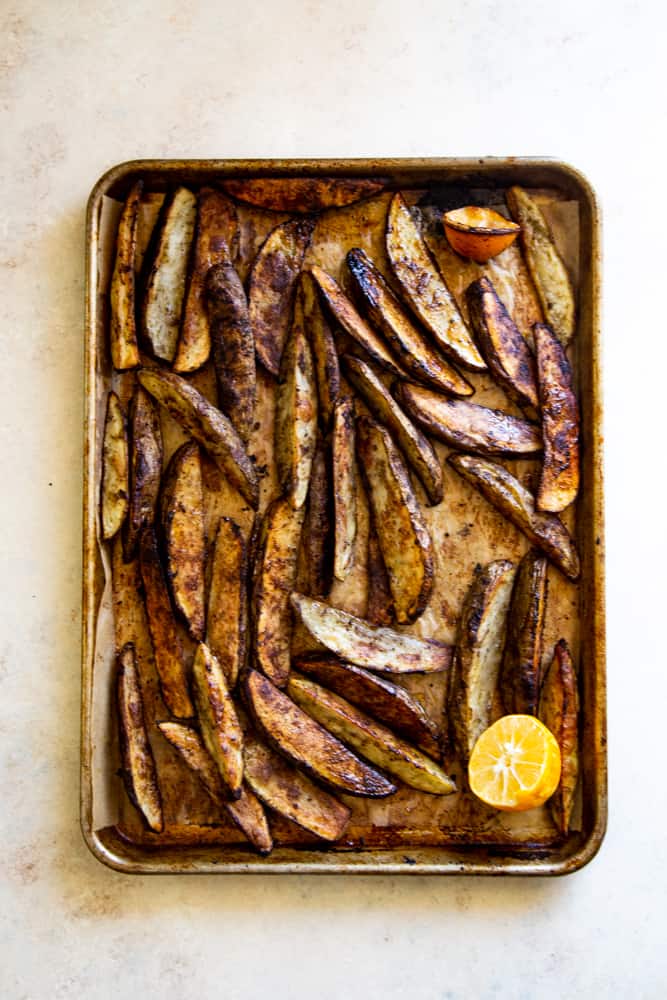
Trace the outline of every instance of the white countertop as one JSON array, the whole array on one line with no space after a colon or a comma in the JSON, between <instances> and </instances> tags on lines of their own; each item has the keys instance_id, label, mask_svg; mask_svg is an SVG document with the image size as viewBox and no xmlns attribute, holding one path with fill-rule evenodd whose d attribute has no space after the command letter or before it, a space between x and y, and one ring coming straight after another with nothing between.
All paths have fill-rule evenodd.
<instances>
[{"instance_id":1,"label":"white countertop","mask_svg":"<svg viewBox=\"0 0 667 1000\"><path fill-rule=\"evenodd\" d=\"M0 6L3 167L0 432L6 471L1 495L3 607L0 642L2 855L0 996L7 999L124 997L197 998L436 998L663 997L667 972L664 913L667 804L664 775L667 660L660 626L665 617L664 382L667 336L663 224L653 206L664 203L665 12L659 3L446 0L247 3L8 0ZM204 877L130 878L108 871L88 854L78 829L78 772L83 261L85 202L94 181L113 163L140 156L486 155L554 155L583 169L599 192L605 220L605 325L608 547L610 826L600 854L586 869L565 879Z\"/></svg>"}]
</instances>

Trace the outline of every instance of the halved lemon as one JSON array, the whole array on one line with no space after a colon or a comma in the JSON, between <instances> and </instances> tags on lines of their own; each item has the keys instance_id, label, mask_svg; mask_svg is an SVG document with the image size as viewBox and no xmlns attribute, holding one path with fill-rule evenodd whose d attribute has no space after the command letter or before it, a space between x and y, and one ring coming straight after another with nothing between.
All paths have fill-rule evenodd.
<instances>
[{"instance_id":1,"label":"halved lemon","mask_svg":"<svg viewBox=\"0 0 667 1000\"><path fill-rule=\"evenodd\" d=\"M443 224L448 241L454 250L461 255L479 262L484 262L496 256L509 246L516 238L521 228L519 224L513 222L490 208L475 206L466 206L446 213L443 217Z\"/></svg>"},{"instance_id":2,"label":"halved lemon","mask_svg":"<svg viewBox=\"0 0 667 1000\"><path fill-rule=\"evenodd\" d=\"M528 715L508 715L499 719L481 734L473 748L468 767L469 786L473 793L489 806L503 811L523 811L542 805L557 790L561 772L561 756L557 741L548 728L535 717Z\"/></svg>"}]
</instances>

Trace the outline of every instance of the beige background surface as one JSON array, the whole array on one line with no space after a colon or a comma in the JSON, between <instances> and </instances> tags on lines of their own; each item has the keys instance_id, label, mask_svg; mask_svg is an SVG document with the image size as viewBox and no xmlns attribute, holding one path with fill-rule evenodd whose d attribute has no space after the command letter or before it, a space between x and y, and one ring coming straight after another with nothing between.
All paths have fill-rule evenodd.
<instances>
[{"instance_id":1,"label":"beige background surface","mask_svg":"<svg viewBox=\"0 0 667 1000\"><path fill-rule=\"evenodd\" d=\"M0 550L3 573L0 660L1 733L0 996L10 998L203 997L490 998L663 996L667 970L664 930L666 797L664 776L665 654L660 626L665 596L664 463L661 447L665 345L662 209L664 202L664 13L661 5L564 0L558 3L343 0L339 2L213 3L8 2L0 2L0 144L2 167L0 452L5 465ZM301 156L550 154L570 161L588 173L601 197L605 218L605 322L607 430L611 823L601 854L586 870L565 880L242 878L127 878L106 870L88 855L78 829L78 750L83 250L84 204L93 182L112 163L137 156Z\"/></svg>"}]
</instances>

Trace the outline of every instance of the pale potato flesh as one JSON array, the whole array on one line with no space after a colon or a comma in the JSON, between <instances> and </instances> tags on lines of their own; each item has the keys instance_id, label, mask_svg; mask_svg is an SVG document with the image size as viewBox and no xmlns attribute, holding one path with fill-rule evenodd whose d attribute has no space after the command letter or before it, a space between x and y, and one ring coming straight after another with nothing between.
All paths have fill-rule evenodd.
<instances>
[{"instance_id":1,"label":"pale potato flesh","mask_svg":"<svg viewBox=\"0 0 667 1000\"><path fill-rule=\"evenodd\" d=\"M240 796L243 778L243 734L232 698L221 666L215 657L204 643L199 643L192 666L193 690L203 741L232 797L236 799Z\"/></svg>"},{"instance_id":2,"label":"pale potato flesh","mask_svg":"<svg viewBox=\"0 0 667 1000\"><path fill-rule=\"evenodd\" d=\"M104 540L109 540L117 533L126 517L129 505L129 452L127 430L124 411L116 393L112 391L108 395L104 429L102 464L101 499L101 514L102 536Z\"/></svg>"},{"instance_id":3,"label":"pale potato flesh","mask_svg":"<svg viewBox=\"0 0 667 1000\"><path fill-rule=\"evenodd\" d=\"M165 548L167 574L174 603L184 620L193 639L200 641L204 638L206 609L204 572L206 560L206 539L204 517L204 500L200 454L198 446L193 443L185 443L174 455L166 472L162 495L162 520Z\"/></svg>"},{"instance_id":4,"label":"pale potato flesh","mask_svg":"<svg viewBox=\"0 0 667 1000\"><path fill-rule=\"evenodd\" d=\"M241 529L230 519L224 517L220 519L211 560L211 575L206 619L207 623L206 643L218 660L225 674L229 687L233 689L245 661L248 629L247 586L248 565L247 548Z\"/></svg>"},{"instance_id":5,"label":"pale potato flesh","mask_svg":"<svg viewBox=\"0 0 667 1000\"><path fill-rule=\"evenodd\" d=\"M115 369L123 371L136 367L140 359L137 339L135 298L136 290L135 266L137 247L137 230L143 183L140 179L132 187L122 209L118 225L116 244L116 254L110 289L110 342L112 363Z\"/></svg>"},{"instance_id":6,"label":"pale potato flesh","mask_svg":"<svg viewBox=\"0 0 667 1000\"><path fill-rule=\"evenodd\" d=\"M354 402L347 396L338 401L335 407L332 436L332 466L334 509L334 576L339 580L345 580L352 566L357 528L357 471L355 447L355 435Z\"/></svg>"}]
</instances>

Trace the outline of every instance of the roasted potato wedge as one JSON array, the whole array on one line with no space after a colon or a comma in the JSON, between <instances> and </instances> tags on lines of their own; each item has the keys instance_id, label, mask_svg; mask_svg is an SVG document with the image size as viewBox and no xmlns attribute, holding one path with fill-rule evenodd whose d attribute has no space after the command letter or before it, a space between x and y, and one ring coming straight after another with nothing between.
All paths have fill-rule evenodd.
<instances>
[{"instance_id":1,"label":"roasted potato wedge","mask_svg":"<svg viewBox=\"0 0 667 1000\"><path fill-rule=\"evenodd\" d=\"M193 639L200 641L204 639L206 623L205 585L206 539L204 516L204 500L200 453L195 443L185 443L174 454L166 472L161 499L161 518L164 538L167 574L174 604L184 620Z\"/></svg>"},{"instance_id":2,"label":"roasted potato wedge","mask_svg":"<svg viewBox=\"0 0 667 1000\"><path fill-rule=\"evenodd\" d=\"M377 534L375 530L371 524L368 539L367 562L368 594L366 613L366 618L371 625L392 625L395 621L395 614L393 598L390 589L388 576Z\"/></svg>"},{"instance_id":3,"label":"roasted potato wedge","mask_svg":"<svg viewBox=\"0 0 667 1000\"><path fill-rule=\"evenodd\" d=\"M222 667L203 641L197 647L192 668L193 691L204 745L213 759L232 798L238 799L241 794L243 775L243 733Z\"/></svg>"},{"instance_id":4,"label":"roasted potato wedge","mask_svg":"<svg viewBox=\"0 0 667 1000\"><path fill-rule=\"evenodd\" d=\"M464 603L459 624L451 689L448 706L456 747L462 761L467 762L478 737L492 722L493 698L496 690L503 651L506 623L514 576L514 565L506 560L498 560L483 567L478 565Z\"/></svg>"},{"instance_id":5,"label":"roasted potato wedge","mask_svg":"<svg viewBox=\"0 0 667 1000\"><path fill-rule=\"evenodd\" d=\"M442 359L430 345L405 311L381 274L362 249L356 248L348 252L346 259L356 289L362 299L368 316L372 324L381 331L408 374L419 382L424 382L442 391L465 397L473 393L473 388L455 369Z\"/></svg>"},{"instance_id":6,"label":"roasted potato wedge","mask_svg":"<svg viewBox=\"0 0 667 1000\"><path fill-rule=\"evenodd\" d=\"M575 331L575 305L574 292L565 266L556 248L549 228L539 207L532 197L522 188L515 186L506 191L506 199L512 216L521 226L520 237L527 265L535 286L546 321L552 328L563 346L567 346Z\"/></svg>"},{"instance_id":7,"label":"roasted potato wedge","mask_svg":"<svg viewBox=\"0 0 667 1000\"><path fill-rule=\"evenodd\" d=\"M291 319L294 286L313 232L315 222L314 218L303 218L282 223L273 229L260 249L252 268L249 279L249 312L257 356L265 369L275 376L279 374L281 358Z\"/></svg>"},{"instance_id":8,"label":"roasted potato wedge","mask_svg":"<svg viewBox=\"0 0 667 1000\"><path fill-rule=\"evenodd\" d=\"M339 400L335 407L332 437L332 469L334 505L334 576L339 580L345 580L352 566L357 528L357 471L356 462L354 401L347 396Z\"/></svg>"},{"instance_id":9,"label":"roasted potato wedge","mask_svg":"<svg viewBox=\"0 0 667 1000\"><path fill-rule=\"evenodd\" d=\"M464 322L455 300L445 282L429 252L417 225L401 193L397 192L391 201L387 221L386 244L389 261L407 303L417 317L431 333L437 344L445 354L471 370L483 370L486 366Z\"/></svg>"},{"instance_id":10,"label":"roasted potato wedge","mask_svg":"<svg viewBox=\"0 0 667 1000\"><path fill-rule=\"evenodd\" d=\"M102 537L105 541L111 539L121 527L127 514L129 505L129 453L127 429L125 415L122 405L116 393L111 390L108 395L104 427L100 506Z\"/></svg>"},{"instance_id":11,"label":"roasted potato wedge","mask_svg":"<svg viewBox=\"0 0 667 1000\"><path fill-rule=\"evenodd\" d=\"M327 841L336 841L342 836L350 816L350 809L328 793L316 785L293 765L284 760L281 756L258 740L254 734L246 733L244 752L244 767L245 779L256 795L268 806L310 832Z\"/></svg>"},{"instance_id":12,"label":"roasted potato wedge","mask_svg":"<svg viewBox=\"0 0 667 1000\"><path fill-rule=\"evenodd\" d=\"M130 484L129 507L123 534L123 549L125 562L134 558L140 533L145 526L154 522L162 472L163 450L162 436L158 412L150 396L138 385L130 402Z\"/></svg>"},{"instance_id":13,"label":"roasted potato wedge","mask_svg":"<svg viewBox=\"0 0 667 1000\"><path fill-rule=\"evenodd\" d=\"M344 611L297 593L292 593L292 604L304 626L322 645L346 661L368 669L389 673L430 673L444 671L450 667L453 648L432 639L423 639L383 627L373 627L367 622Z\"/></svg>"},{"instance_id":14,"label":"roasted potato wedge","mask_svg":"<svg viewBox=\"0 0 667 1000\"><path fill-rule=\"evenodd\" d=\"M141 307L141 329L144 340L151 353L160 360L172 362L176 354L182 313L188 264L195 226L197 202L192 192L183 187L178 187L163 203L152 244L147 257L149 265Z\"/></svg>"},{"instance_id":15,"label":"roasted potato wedge","mask_svg":"<svg viewBox=\"0 0 667 1000\"><path fill-rule=\"evenodd\" d=\"M182 640L175 622L154 528L148 527L141 532L139 548L139 560L144 593L147 619L162 698L169 712L174 716L185 719L193 717L195 713L188 691L188 677Z\"/></svg>"},{"instance_id":16,"label":"roasted potato wedge","mask_svg":"<svg viewBox=\"0 0 667 1000\"><path fill-rule=\"evenodd\" d=\"M573 374L566 354L560 342L550 328L540 323L533 327L537 364L544 447L544 457L537 499L537 509L554 512L563 511L575 500L579 489L579 410L573 383Z\"/></svg>"},{"instance_id":17,"label":"roasted potato wedge","mask_svg":"<svg viewBox=\"0 0 667 1000\"><path fill-rule=\"evenodd\" d=\"M401 450L405 459L422 483L430 505L437 505L443 500L443 476L439 461L431 444L407 416L386 388L370 364L351 355L344 355L342 360L347 378L363 399L371 412L390 432Z\"/></svg>"},{"instance_id":18,"label":"roasted potato wedge","mask_svg":"<svg viewBox=\"0 0 667 1000\"><path fill-rule=\"evenodd\" d=\"M547 593L547 559L534 550L529 550L521 560L515 579L507 624L507 633L500 676L500 689L506 714L537 714L542 653L542 643Z\"/></svg>"},{"instance_id":19,"label":"roasted potato wedge","mask_svg":"<svg viewBox=\"0 0 667 1000\"><path fill-rule=\"evenodd\" d=\"M134 645L127 643L119 654L116 689L119 721L119 731L123 778L129 798L140 812L150 829L158 833L162 832L164 826L161 799L154 757L147 734L139 674L137 669Z\"/></svg>"},{"instance_id":20,"label":"roasted potato wedge","mask_svg":"<svg viewBox=\"0 0 667 1000\"><path fill-rule=\"evenodd\" d=\"M224 516L219 522L211 560L210 584L207 611L207 624L206 643L222 667L230 690L234 688L239 674L245 663L248 631L248 609L247 604L248 568L247 548L243 534L237 524Z\"/></svg>"},{"instance_id":21,"label":"roasted potato wedge","mask_svg":"<svg viewBox=\"0 0 667 1000\"><path fill-rule=\"evenodd\" d=\"M231 483L251 506L256 509L259 501L259 488L257 474L240 437L227 417L209 403L207 399L183 378L172 373L143 368L137 375L139 382L210 455Z\"/></svg>"},{"instance_id":22,"label":"roasted potato wedge","mask_svg":"<svg viewBox=\"0 0 667 1000\"><path fill-rule=\"evenodd\" d=\"M468 285L466 296L470 320L478 345L492 375L512 400L522 406L528 405L536 409L539 405L535 362L528 345L497 294L492 282L486 275Z\"/></svg>"},{"instance_id":23,"label":"roasted potato wedge","mask_svg":"<svg viewBox=\"0 0 667 1000\"><path fill-rule=\"evenodd\" d=\"M140 360L137 337L135 296L136 292L135 266L139 210L144 183L139 179L132 187L122 209L117 230L115 263L111 280L110 295L110 343L112 364L115 369L122 371L136 367Z\"/></svg>"},{"instance_id":24,"label":"roasted potato wedge","mask_svg":"<svg viewBox=\"0 0 667 1000\"><path fill-rule=\"evenodd\" d=\"M325 447L320 441L314 453L303 533L303 543L310 596L323 597L328 593L332 582L333 562L333 548L331 541L333 522L329 472Z\"/></svg>"},{"instance_id":25,"label":"roasted potato wedge","mask_svg":"<svg viewBox=\"0 0 667 1000\"><path fill-rule=\"evenodd\" d=\"M233 203L225 195L213 188L203 187L197 197L197 216L190 274L186 292L179 341L172 369L178 373L187 373L195 371L207 361L211 350L211 342L208 311L205 294L205 282L209 269L221 263L227 263L231 266L238 250L239 234L237 213Z\"/></svg>"},{"instance_id":26,"label":"roasted potato wedge","mask_svg":"<svg viewBox=\"0 0 667 1000\"><path fill-rule=\"evenodd\" d=\"M314 279L310 273L304 271L300 277L300 282L297 294L301 299L304 327L312 350L318 393L318 411L320 423L325 433L330 427L335 406L340 393L340 376L338 356L333 334L322 309Z\"/></svg>"},{"instance_id":27,"label":"roasted potato wedge","mask_svg":"<svg viewBox=\"0 0 667 1000\"><path fill-rule=\"evenodd\" d=\"M450 455L448 461L457 472L481 492L485 499L495 507L537 547L571 580L577 580L580 570L580 563L575 543L558 515L536 511L535 498L517 479L502 466L488 460L469 455Z\"/></svg>"},{"instance_id":28,"label":"roasted potato wedge","mask_svg":"<svg viewBox=\"0 0 667 1000\"><path fill-rule=\"evenodd\" d=\"M289 674L292 627L292 611L290 605L290 596L296 580L300 539L306 507L295 508L287 496L275 500L266 511L262 524L254 564L252 595L253 645L256 665L279 687L285 686Z\"/></svg>"},{"instance_id":29,"label":"roasted potato wedge","mask_svg":"<svg viewBox=\"0 0 667 1000\"><path fill-rule=\"evenodd\" d=\"M384 726L372 719L346 700L307 679L291 675L288 687L289 694L308 714L341 740L360 754L410 787L434 794L450 794L456 790L455 784L434 761L411 746Z\"/></svg>"},{"instance_id":30,"label":"roasted potato wedge","mask_svg":"<svg viewBox=\"0 0 667 1000\"><path fill-rule=\"evenodd\" d=\"M555 646L553 657L545 676L540 699L540 718L557 739L561 753L561 778L559 786L549 802L554 821L560 833L566 835L569 830L579 772L579 700L577 679L569 648L562 638Z\"/></svg>"},{"instance_id":31,"label":"roasted potato wedge","mask_svg":"<svg viewBox=\"0 0 667 1000\"><path fill-rule=\"evenodd\" d=\"M464 400L451 400L420 386L404 384L396 386L396 395L410 415L427 431L453 448L491 456L518 456L534 454L542 449L542 437L538 426L500 410L494 409Z\"/></svg>"},{"instance_id":32,"label":"roasted potato wedge","mask_svg":"<svg viewBox=\"0 0 667 1000\"><path fill-rule=\"evenodd\" d=\"M396 792L396 786L381 774L360 760L326 729L321 726L258 671L249 671L246 680L246 697L256 723L273 746L324 783L352 795L383 797Z\"/></svg>"},{"instance_id":33,"label":"roasted potato wedge","mask_svg":"<svg viewBox=\"0 0 667 1000\"><path fill-rule=\"evenodd\" d=\"M313 678L325 687L344 698L396 732L431 756L437 758L440 753L437 727L428 716L421 704L417 701L402 687L352 664L346 663L328 653L312 653L295 657L293 667L301 673Z\"/></svg>"},{"instance_id":34,"label":"roasted potato wedge","mask_svg":"<svg viewBox=\"0 0 667 1000\"><path fill-rule=\"evenodd\" d=\"M245 292L239 276L229 259L210 268L205 279L205 288L210 320L210 335L218 392L219 404L231 421L244 444L248 443L255 419L257 385L254 341Z\"/></svg>"},{"instance_id":35,"label":"roasted potato wedge","mask_svg":"<svg viewBox=\"0 0 667 1000\"><path fill-rule=\"evenodd\" d=\"M238 200L261 208L275 211L307 214L329 208L343 207L380 192L384 186L384 182L370 179L319 177L288 177L282 178L233 179L223 182L223 189Z\"/></svg>"},{"instance_id":36,"label":"roasted potato wedge","mask_svg":"<svg viewBox=\"0 0 667 1000\"><path fill-rule=\"evenodd\" d=\"M434 562L432 542L403 461L388 432L378 423L365 416L357 420L357 446L360 466L363 472L373 519L388 576L397 622L401 624L411 623L422 614L427 604L432 590L434 574Z\"/></svg>"}]
</instances>

